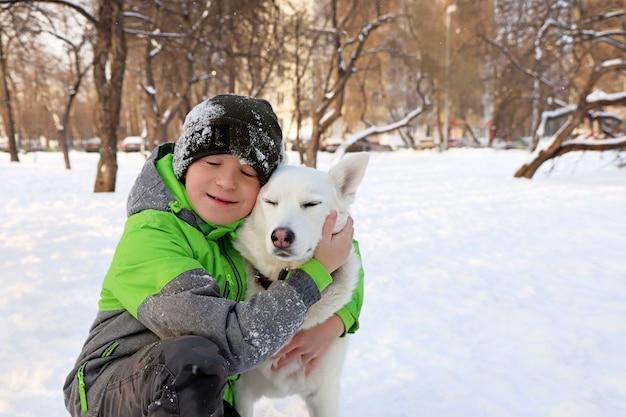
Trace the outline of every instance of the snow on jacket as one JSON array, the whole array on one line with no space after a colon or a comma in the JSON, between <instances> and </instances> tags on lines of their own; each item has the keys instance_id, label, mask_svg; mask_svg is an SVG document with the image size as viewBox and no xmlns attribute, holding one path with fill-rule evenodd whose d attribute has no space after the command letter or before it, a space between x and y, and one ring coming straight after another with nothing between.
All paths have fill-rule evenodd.
<instances>
[{"instance_id":1,"label":"snow on jacket","mask_svg":"<svg viewBox=\"0 0 626 417\"><path fill-rule=\"evenodd\" d=\"M243 302L245 295L245 278L241 256L230 244L242 220L224 227L207 223L193 211L184 187L175 177L172 166L174 144L165 144L156 149L145 164L129 195L125 228L102 286L98 313L74 367L64 383L65 405L73 416L96 416L109 378L126 358L148 345L162 339L192 334L206 337L218 345L229 366L229 374L235 375L258 365L277 351L297 330L302 323L309 307L320 298L320 293L332 280L319 261L312 260L290 274L288 279L273 284L270 290L256 295L252 300ZM363 289L361 280L353 301L338 313L350 333L357 329Z\"/></svg>"}]
</instances>

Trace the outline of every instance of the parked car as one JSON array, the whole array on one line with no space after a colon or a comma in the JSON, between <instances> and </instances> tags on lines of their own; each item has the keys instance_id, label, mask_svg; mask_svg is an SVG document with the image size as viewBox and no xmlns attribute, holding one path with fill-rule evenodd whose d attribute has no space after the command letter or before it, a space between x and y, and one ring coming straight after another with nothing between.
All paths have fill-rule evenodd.
<instances>
[{"instance_id":1,"label":"parked car","mask_svg":"<svg viewBox=\"0 0 626 417\"><path fill-rule=\"evenodd\" d=\"M420 150L427 150L434 149L439 146L438 145L433 137L424 137L417 139L416 143L417 145L417 149Z\"/></svg>"},{"instance_id":2,"label":"parked car","mask_svg":"<svg viewBox=\"0 0 626 417\"><path fill-rule=\"evenodd\" d=\"M9 152L9 148L8 137L0 137L0 151Z\"/></svg>"},{"instance_id":3,"label":"parked car","mask_svg":"<svg viewBox=\"0 0 626 417\"><path fill-rule=\"evenodd\" d=\"M370 151L372 150L372 146L369 140L368 140L364 138L358 140L354 143L347 147L346 152L365 152Z\"/></svg>"},{"instance_id":4,"label":"parked car","mask_svg":"<svg viewBox=\"0 0 626 417\"><path fill-rule=\"evenodd\" d=\"M24 144L25 148L26 146L25 151L29 152L40 151L43 149L41 140L39 139L30 139Z\"/></svg>"},{"instance_id":5,"label":"parked car","mask_svg":"<svg viewBox=\"0 0 626 417\"><path fill-rule=\"evenodd\" d=\"M528 137L522 137L524 138L514 139L508 142L503 139L499 138L495 138L492 140L491 147L498 149L529 149L532 139Z\"/></svg>"},{"instance_id":6,"label":"parked car","mask_svg":"<svg viewBox=\"0 0 626 417\"><path fill-rule=\"evenodd\" d=\"M82 141L82 146L84 151L87 152L99 152L101 147L101 139L98 137L94 137L92 138L86 139Z\"/></svg>"},{"instance_id":7,"label":"parked car","mask_svg":"<svg viewBox=\"0 0 626 417\"><path fill-rule=\"evenodd\" d=\"M120 146L120 150L127 152L138 152L143 150L144 146L144 139L140 136L128 136L122 140Z\"/></svg>"},{"instance_id":8,"label":"parked car","mask_svg":"<svg viewBox=\"0 0 626 417\"><path fill-rule=\"evenodd\" d=\"M346 152L355 152L370 151L372 148L371 143L367 139L364 138L357 140L357 141L346 148ZM336 151L344 142L344 140L339 138L328 138L321 147L320 150L332 153Z\"/></svg>"}]
</instances>

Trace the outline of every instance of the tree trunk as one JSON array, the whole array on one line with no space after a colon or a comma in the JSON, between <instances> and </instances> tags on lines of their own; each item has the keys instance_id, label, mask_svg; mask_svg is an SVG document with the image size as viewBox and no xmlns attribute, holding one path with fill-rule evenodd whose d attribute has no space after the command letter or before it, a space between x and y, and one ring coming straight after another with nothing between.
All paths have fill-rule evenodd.
<instances>
[{"instance_id":1,"label":"tree trunk","mask_svg":"<svg viewBox=\"0 0 626 417\"><path fill-rule=\"evenodd\" d=\"M0 69L2 73L0 78L0 82L2 85L2 92L1 90L2 97L0 101L2 109L2 116L5 122L5 126L7 130L10 159L11 162L19 162L16 140L15 127L11 102L11 97L8 85L8 76L6 64L6 57L4 53L2 39L0 33Z\"/></svg>"},{"instance_id":2,"label":"tree trunk","mask_svg":"<svg viewBox=\"0 0 626 417\"><path fill-rule=\"evenodd\" d=\"M75 61L74 63L76 71L76 78L67 98L61 123L62 123L59 133L59 139L61 143L64 159L66 169L71 169L71 166L67 141L67 137L69 133L70 125L70 118L72 106L81 85L84 76L87 70L81 70L79 50L75 50Z\"/></svg>"},{"instance_id":3,"label":"tree trunk","mask_svg":"<svg viewBox=\"0 0 626 417\"><path fill-rule=\"evenodd\" d=\"M57 132L59 142L61 146L62 152L64 159L65 169L70 170L71 167L67 142L66 136L66 129L64 124ZM69 122L69 118L65 121Z\"/></svg>"},{"instance_id":4,"label":"tree trunk","mask_svg":"<svg viewBox=\"0 0 626 417\"><path fill-rule=\"evenodd\" d=\"M613 142L605 142L601 141L586 143L566 142L576 127L582 124L585 118L594 110L603 109L608 106L622 106L626 105L626 98L621 95L615 100L594 100L589 102L587 98L601 77L602 72L606 69L602 68L598 73L591 74L574 110L570 112L568 117L554 136L550 145L539 151L535 150L533 159L519 168L513 176L517 178L532 178L540 166L547 161L572 151L588 150L599 151L604 151L614 149L621 149L625 146L621 141ZM544 131L543 125L546 121L542 121L541 133ZM564 117L564 113L559 113L559 117ZM536 131L535 136L539 139L539 135Z\"/></svg>"},{"instance_id":5,"label":"tree trunk","mask_svg":"<svg viewBox=\"0 0 626 417\"><path fill-rule=\"evenodd\" d=\"M61 125L58 130L58 136L64 158L65 167L67 170L71 170L71 165L69 157L69 152L67 142L67 137L68 129L70 121L70 114L73 102L77 92L80 85L80 79L81 75L79 74L79 81L75 82L71 92L65 105L64 111L61 123Z\"/></svg>"},{"instance_id":6,"label":"tree trunk","mask_svg":"<svg viewBox=\"0 0 626 417\"><path fill-rule=\"evenodd\" d=\"M523 165L515 172L514 177L519 178L524 178L531 179L542 164L547 161L553 158L555 154L550 154L544 151L539 151L536 157L529 162Z\"/></svg>"},{"instance_id":7,"label":"tree trunk","mask_svg":"<svg viewBox=\"0 0 626 417\"><path fill-rule=\"evenodd\" d=\"M317 161L317 153L319 145L321 133L319 127L319 123L314 122L313 125L311 137L307 145L305 153L305 166L311 167L315 168Z\"/></svg>"},{"instance_id":8,"label":"tree trunk","mask_svg":"<svg viewBox=\"0 0 626 417\"><path fill-rule=\"evenodd\" d=\"M518 169L514 175L517 178L526 178L531 179L542 164L549 160L554 158L564 153L562 145L564 142L574 129L574 127L580 124L585 113L585 112L580 109L573 113L571 117L564 123L552 139L552 143L544 149L536 151L533 159L529 162L524 164Z\"/></svg>"},{"instance_id":9,"label":"tree trunk","mask_svg":"<svg viewBox=\"0 0 626 417\"><path fill-rule=\"evenodd\" d=\"M596 144L586 143L578 143L559 147L556 151L548 153L549 152L540 151L537 156L532 161L518 169L514 176L520 178L532 178L540 166L547 161L573 151L604 151L620 149L626 149L626 140L620 144L612 143L600 143Z\"/></svg>"},{"instance_id":10,"label":"tree trunk","mask_svg":"<svg viewBox=\"0 0 626 417\"><path fill-rule=\"evenodd\" d=\"M94 54L94 78L98 95L98 129L103 142L95 180L94 192L111 192L115 191L117 169L117 131L120 115L122 87L126 56L126 43L124 34L123 13L124 0L100 0L99 9L99 20L97 24L97 39Z\"/></svg>"}]
</instances>

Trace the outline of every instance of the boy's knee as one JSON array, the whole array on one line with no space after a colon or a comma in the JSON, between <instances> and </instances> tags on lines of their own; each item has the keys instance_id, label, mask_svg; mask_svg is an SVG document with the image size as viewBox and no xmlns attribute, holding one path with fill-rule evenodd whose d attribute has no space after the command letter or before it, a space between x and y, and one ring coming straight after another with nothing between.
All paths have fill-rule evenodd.
<instances>
[{"instance_id":1,"label":"boy's knee","mask_svg":"<svg viewBox=\"0 0 626 417\"><path fill-rule=\"evenodd\" d=\"M161 341L161 353L167 368L176 376L177 386L185 383L185 379L205 378L208 376L226 381L228 374L226 362L218 347L208 339L198 336L184 336Z\"/></svg>"},{"instance_id":2,"label":"boy's knee","mask_svg":"<svg viewBox=\"0 0 626 417\"><path fill-rule=\"evenodd\" d=\"M225 359L220 353L218 347L208 339L196 336L186 336L163 340L155 353L163 356L158 360L169 370L173 387L178 404L178 415L194 416L207 415L222 415L222 399L227 382L228 372ZM163 401L158 401L159 405L163 405Z\"/></svg>"},{"instance_id":3,"label":"boy's knee","mask_svg":"<svg viewBox=\"0 0 626 417\"><path fill-rule=\"evenodd\" d=\"M227 382L228 370L226 362L216 345L209 340L198 336L184 336L160 341L156 343L131 362L121 368L106 393L100 412L100 416L111 416L148 415L152 417L223 415L223 404L222 399Z\"/></svg>"}]
</instances>

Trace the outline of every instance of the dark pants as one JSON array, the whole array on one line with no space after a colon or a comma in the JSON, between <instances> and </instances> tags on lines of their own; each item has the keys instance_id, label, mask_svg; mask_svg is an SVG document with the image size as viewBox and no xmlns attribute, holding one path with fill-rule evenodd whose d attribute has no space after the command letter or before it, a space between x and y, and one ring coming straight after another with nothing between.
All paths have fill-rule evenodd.
<instances>
[{"instance_id":1,"label":"dark pants","mask_svg":"<svg viewBox=\"0 0 626 417\"><path fill-rule=\"evenodd\" d=\"M128 360L113 376L107 388L99 413L100 417L166 417L178 416L189 417L212 416L218 417L227 416L239 416L233 408L222 399L227 381L227 367L224 359L220 354L217 346L207 339L196 336L185 336L159 341L141 350Z\"/></svg>"}]
</instances>

